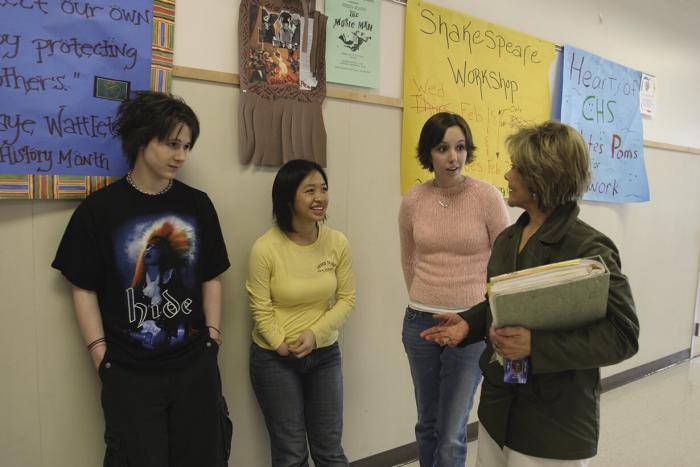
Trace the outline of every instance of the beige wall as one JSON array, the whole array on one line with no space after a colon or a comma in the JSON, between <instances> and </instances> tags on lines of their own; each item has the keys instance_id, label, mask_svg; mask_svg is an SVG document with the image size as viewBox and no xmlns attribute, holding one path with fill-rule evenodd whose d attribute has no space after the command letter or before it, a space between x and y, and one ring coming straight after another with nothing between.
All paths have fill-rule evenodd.
<instances>
[{"instance_id":1,"label":"beige wall","mask_svg":"<svg viewBox=\"0 0 700 467\"><path fill-rule=\"evenodd\" d=\"M400 109L328 99L323 107L328 136L328 171L331 189L330 225L347 233L353 249L358 293L357 307L341 334L345 383L345 422L344 445L352 461L411 442L415 417L412 388L400 335L406 295L400 271L396 220L399 202ZM5 467L93 467L101 464L103 427L99 402L99 382L84 349L72 313L68 284L49 265L75 202L1 201L0 206L0 310L3 325L0 331L0 466ZM606 376L689 348L700 253L700 156L648 149L645 154L652 201L634 205L583 204L582 219L610 235L620 247L624 269L630 277L642 326L640 353L631 360L604 370ZM237 161L236 112L239 90L234 87L176 79L173 89L194 107L202 121L202 135L180 179L208 192L218 209L233 267L224 274L225 300L224 343L219 360L235 428L232 466L263 466L267 464L267 434L249 382L247 363L250 321L243 281L249 247L271 223L270 189L275 170L240 166ZM472 13L517 28L516 16L523 18L521 30L582 47L660 76L659 116L645 122L646 137L669 143L700 147L698 99L689 94L688 77L700 78L697 56L698 33L683 22L688 2L672 0L663 15L678 18L676 35L668 25L644 38L657 13L643 8L653 2L646 0L632 14L626 12L634 2L618 0L585 7L568 1L546 0L517 2L504 0L493 2L475 2ZM207 34L201 16L235 27L234 2L178 0L178 39L183 51L201 46L227 57L235 55L233 42L223 46L208 42L216 39L216 33ZM383 1L383 30L401 30L403 7ZM177 64L198 67L194 55L178 55ZM383 82L393 80L401 71L382 69ZM566 30L560 23L586 25L579 30ZM213 62L209 68L232 72L227 62L219 68ZM461 1L435 1L455 9ZM546 17L528 16L527 11L545 12ZM616 43L616 49L606 47L605 37ZM596 19L598 10L605 12L603 24ZM666 43L667 54L641 53L661 50ZM566 11L583 15L575 22Z\"/></svg>"}]
</instances>

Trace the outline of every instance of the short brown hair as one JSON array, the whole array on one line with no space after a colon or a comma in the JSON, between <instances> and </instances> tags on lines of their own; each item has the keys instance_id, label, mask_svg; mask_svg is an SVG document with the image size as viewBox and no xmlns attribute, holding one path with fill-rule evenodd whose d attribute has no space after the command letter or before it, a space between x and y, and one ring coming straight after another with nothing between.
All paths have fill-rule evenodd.
<instances>
[{"instance_id":1,"label":"short brown hair","mask_svg":"<svg viewBox=\"0 0 700 467\"><path fill-rule=\"evenodd\" d=\"M447 129L454 126L458 126L462 131L465 137L465 144L467 151L466 165L473 161L475 147L473 141L472 133L466 121L460 115L447 112L440 112L430 117L425 123L420 134L417 150L417 156L420 163L423 168L432 172L434 170L432 162L431 150L439 145L442 141Z\"/></svg>"},{"instance_id":2,"label":"short brown hair","mask_svg":"<svg viewBox=\"0 0 700 467\"><path fill-rule=\"evenodd\" d=\"M513 166L520 173L531 192L536 195L539 208L544 211L564 204L569 201L580 198L587 189L591 178L591 164L587 145L578 131L568 125L552 121L548 121L540 125L523 128L508 137L506 141Z\"/></svg>"}]
</instances>

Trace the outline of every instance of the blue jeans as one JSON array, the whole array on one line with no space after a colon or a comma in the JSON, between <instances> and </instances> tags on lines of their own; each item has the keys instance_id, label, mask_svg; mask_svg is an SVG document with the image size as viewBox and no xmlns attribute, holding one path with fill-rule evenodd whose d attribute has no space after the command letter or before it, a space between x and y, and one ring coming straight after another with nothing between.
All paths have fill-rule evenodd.
<instances>
[{"instance_id":1,"label":"blue jeans","mask_svg":"<svg viewBox=\"0 0 700 467\"><path fill-rule=\"evenodd\" d=\"M250 362L250 374L253 388L264 416L270 439L272 467L308 467L307 439L313 461L317 467L331 467L348 466L348 461L341 446L343 403L343 391L340 348L336 342L330 346L313 350L310 354L300 359L291 354L287 357L282 357L274 351L264 349L255 344L251 345Z\"/></svg>"},{"instance_id":2,"label":"blue jeans","mask_svg":"<svg viewBox=\"0 0 700 467\"><path fill-rule=\"evenodd\" d=\"M469 414L473 404L473 397L481 378L478 360L486 345L482 342L460 348L442 347L419 336L420 332L438 323L430 314L407 308L404 319L402 337L405 350L408 357L414 387L418 416L418 420L415 429L421 467L463 467L466 461L467 445L466 433Z\"/></svg>"}]
</instances>

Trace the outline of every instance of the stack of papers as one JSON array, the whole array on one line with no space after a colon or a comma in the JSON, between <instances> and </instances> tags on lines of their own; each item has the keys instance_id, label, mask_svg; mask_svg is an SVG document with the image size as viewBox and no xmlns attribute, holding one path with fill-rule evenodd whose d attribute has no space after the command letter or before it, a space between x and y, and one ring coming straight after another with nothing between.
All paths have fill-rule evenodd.
<instances>
[{"instance_id":1,"label":"stack of papers","mask_svg":"<svg viewBox=\"0 0 700 467\"><path fill-rule=\"evenodd\" d=\"M609 273L601 257L570 260L522 270L490 278L488 293L494 327L521 326L531 329L558 330L572 329L590 324L605 317L606 312L609 283Z\"/></svg>"}]
</instances>

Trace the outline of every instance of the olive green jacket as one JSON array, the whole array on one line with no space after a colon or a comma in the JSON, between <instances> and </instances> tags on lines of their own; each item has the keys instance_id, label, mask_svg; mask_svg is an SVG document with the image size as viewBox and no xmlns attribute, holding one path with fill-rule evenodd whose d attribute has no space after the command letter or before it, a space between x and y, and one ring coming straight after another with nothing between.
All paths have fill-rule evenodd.
<instances>
[{"instance_id":1,"label":"olive green jacket","mask_svg":"<svg viewBox=\"0 0 700 467\"><path fill-rule=\"evenodd\" d=\"M618 363L635 354L638 349L639 324L627 276L622 274L618 250L609 238L577 218L580 209L574 201L557 208L518 254L518 248L522 232L530 217L525 213L496 239L488 265L488 277L511 272L521 269L572 259L600 255L610 271L610 285L606 318L592 325L569 331L531 331L530 373L526 384L507 384L503 382L503 367L492 359L493 349L488 339L488 329L492 324L487 300L460 314L469 324L470 332L463 345L487 338L487 347L480 359L480 366L484 375L478 411L480 422L498 444L531 456L559 459L581 459L596 456L599 433L599 400L601 389L599 367Z\"/></svg>"}]
</instances>

